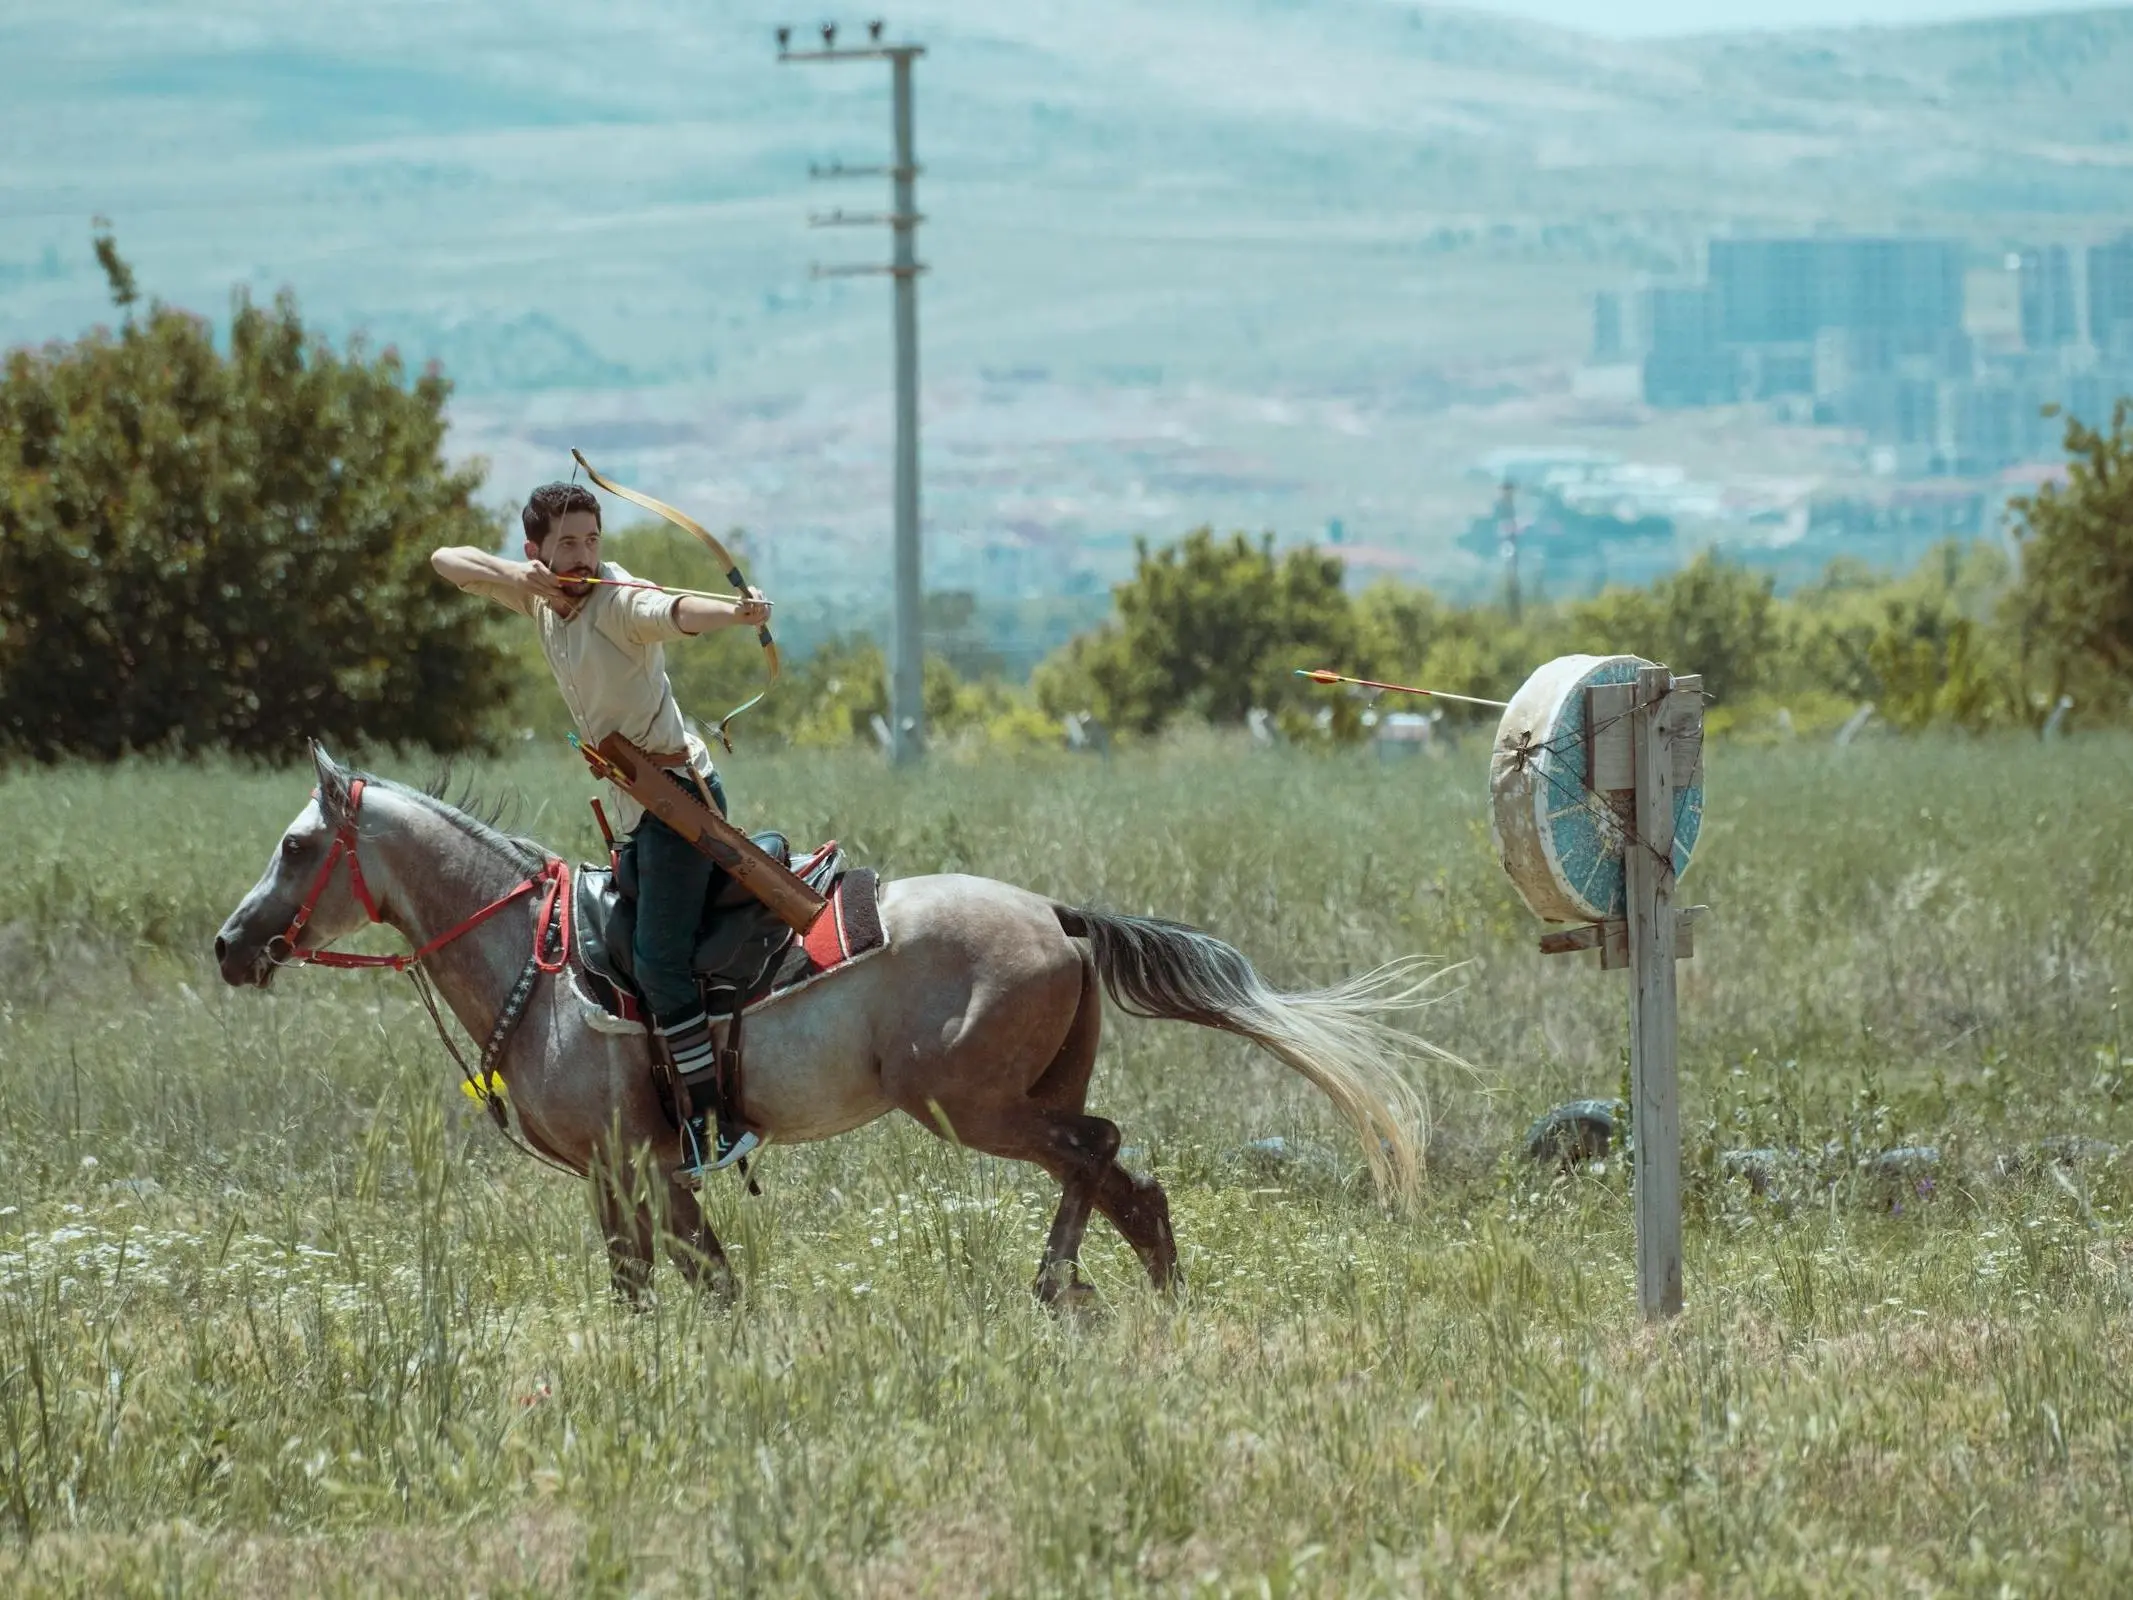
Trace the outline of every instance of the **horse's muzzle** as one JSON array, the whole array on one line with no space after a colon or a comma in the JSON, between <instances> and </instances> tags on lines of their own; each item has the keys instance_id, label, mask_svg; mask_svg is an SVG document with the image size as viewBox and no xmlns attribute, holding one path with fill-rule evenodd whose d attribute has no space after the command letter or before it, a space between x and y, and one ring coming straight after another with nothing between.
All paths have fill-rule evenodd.
<instances>
[{"instance_id":1,"label":"horse's muzzle","mask_svg":"<svg viewBox=\"0 0 2133 1600\"><path fill-rule=\"evenodd\" d=\"M225 982L234 987L254 986L264 989L268 987L278 963L274 954L274 945L281 942L278 938L263 945L248 949L245 942L234 942L225 934L217 934L213 947L217 966Z\"/></svg>"}]
</instances>

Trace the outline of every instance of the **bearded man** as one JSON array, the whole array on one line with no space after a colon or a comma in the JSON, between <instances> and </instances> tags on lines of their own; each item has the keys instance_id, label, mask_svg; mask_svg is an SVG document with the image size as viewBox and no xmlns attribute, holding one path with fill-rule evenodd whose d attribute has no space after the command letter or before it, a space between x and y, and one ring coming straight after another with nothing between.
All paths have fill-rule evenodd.
<instances>
[{"instance_id":1,"label":"bearded man","mask_svg":"<svg viewBox=\"0 0 2133 1600\"><path fill-rule=\"evenodd\" d=\"M687 730L665 670L664 644L723 628L767 624L771 604L753 587L734 600L667 593L600 559L601 510L589 488L558 482L536 488L523 509L524 561L470 547L446 547L432 553L434 570L463 590L483 595L533 620L542 648L583 742L590 747L616 731L647 752L679 786L725 814L725 792L706 744ZM679 1075L688 1076L713 1066L712 1029L691 969L695 938L715 867L706 855L615 785L616 818L635 854L639 898L632 951L636 979ZM757 1134L696 1118L690 1123L684 1176L695 1178L738 1161L759 1143Z\"/></svg>"}]
</instances>

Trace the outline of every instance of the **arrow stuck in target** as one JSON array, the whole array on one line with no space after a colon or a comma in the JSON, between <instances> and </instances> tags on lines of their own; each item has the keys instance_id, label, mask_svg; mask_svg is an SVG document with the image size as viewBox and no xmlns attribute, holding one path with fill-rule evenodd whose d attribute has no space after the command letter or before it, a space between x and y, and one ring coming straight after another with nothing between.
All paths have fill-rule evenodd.
<instances>
[{"instance_id":1,"label":"arrow stuck in target","mask_svg":"<svg viewBox=\"0 0 2133 1600\"><path fill-rule=\"evenodd\" d=\"M1341 675L1326 669L1299 669L1294 674L1320 684L1343 684L1385 691L1429 697L1498 709L1506 709L1509 702Z\"/></svg>"}]
</instances>

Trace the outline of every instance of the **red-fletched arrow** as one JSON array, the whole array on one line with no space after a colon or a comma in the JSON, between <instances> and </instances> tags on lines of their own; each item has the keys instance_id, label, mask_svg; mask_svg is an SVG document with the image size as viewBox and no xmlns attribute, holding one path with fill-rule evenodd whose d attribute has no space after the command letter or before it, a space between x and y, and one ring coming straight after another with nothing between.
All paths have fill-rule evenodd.
<instances>
[{"instance_id":1,"label":"red-fletched arrow","mask_svg":"<svg viewBox=\"0 0 2133 1600\"><path fill-rule=\"evenodd\" d=\"M1508 708L1508 702L1464 695L1451 692L1402 685L1336 674L1329 669L1300 669L1295 669L1295 675L1323 684L1344 684L1384 691L1423 696L1499 709Z\"/></svg>"}]
</instances>

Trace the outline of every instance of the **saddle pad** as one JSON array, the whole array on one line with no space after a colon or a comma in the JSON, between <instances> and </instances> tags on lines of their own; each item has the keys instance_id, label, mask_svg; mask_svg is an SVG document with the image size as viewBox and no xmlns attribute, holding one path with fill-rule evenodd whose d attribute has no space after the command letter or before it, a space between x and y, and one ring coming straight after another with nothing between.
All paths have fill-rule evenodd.
<instances>
[{"instance_id":1,"label":"saddle pad","mask_svg":"<svg viewBox=\"0 0 2133 1600\"><path fill-rule=\"evenodd\" d=\"M789 936L736 1006L735 990L706 984L701 988L708 1013L715 1018L755 1009L888 946L888 934L879 910L879 876L870 868L843 870L826 887L829 902L803 941ZM607 1014L640 1026L642 1011L626 976L617 970L607 932L614 905L597 868L580 873L580 884L591 898L582 904L576 921L581 992ZM814 881L814 868L835 865L828 859L835 846L826 846L802 866L802 875Z\"/></svg>"},{"instance_id":2,"label":"saddle pad","mask_svg":"<svg viewBox=\"0 0 2133 1600\"><path fill-rule=\"evenodd\" d=\"M790 945L776 966L768 986L749 997L741 1009L753 1011L798 990L819 979L887 947L890 939L879 910L879 876L870 868L856 868L841 874L829 894L829 903L804 938Z\"/></svg>"}]
</instances>

